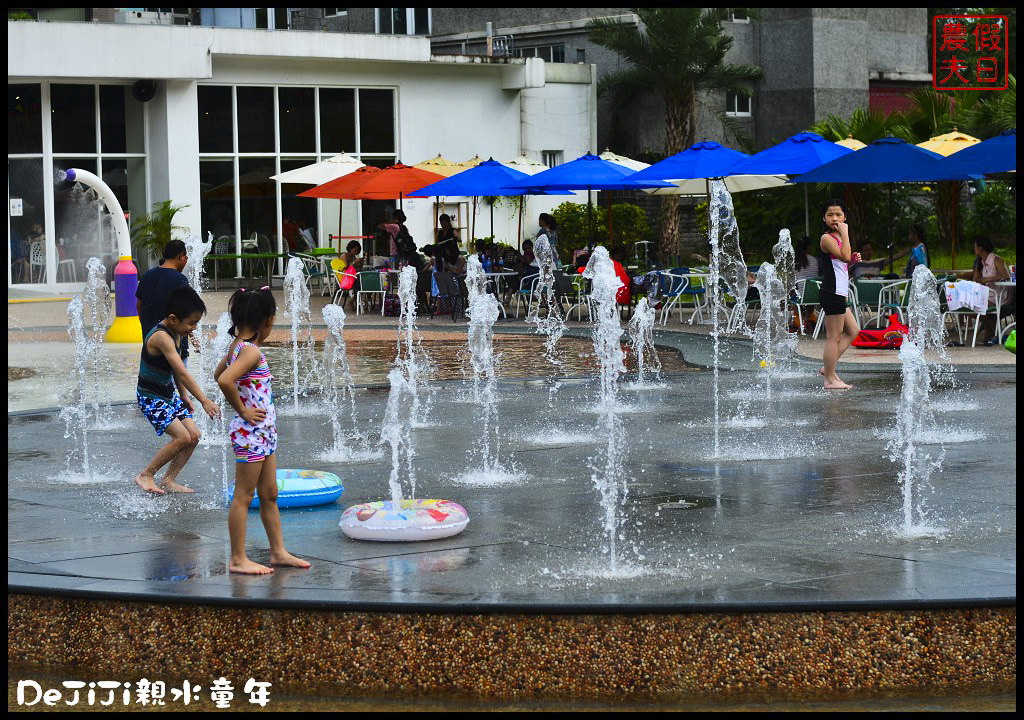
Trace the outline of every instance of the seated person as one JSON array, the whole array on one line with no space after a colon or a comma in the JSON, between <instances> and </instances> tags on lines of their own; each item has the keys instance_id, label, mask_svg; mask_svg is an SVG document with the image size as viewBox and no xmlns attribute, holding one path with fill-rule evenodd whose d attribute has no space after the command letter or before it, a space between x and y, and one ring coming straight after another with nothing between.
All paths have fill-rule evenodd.
<instances>
[{"instance_id":1,"label":"seated person","mask_svg":"<svg viewBox=\"0 0 1024 720\"><path fill-rule=\"evenodd\" d=\"M849 266L850 274L853 279L864 277L876 276L881 274L885 265L889 262L887 258L878 259L878 260L873 259L873 248L870 240L866 240L861 243L861 256L862 260ZM894 262L909 254L912 250L908 248L893 256L892 260Z\"/></svg>"},{"instance_id":2,"label":"seated person","mask_svg":"<svg viewBox=\"0 0 1024 720\"><path fill-rule=\"evenodd\" d=\"M464 275L466 266L466 259L461 253L459 247L460 238L457 230L452 227L450 216L443 214L439 217L440 226L436 233L436 241L431 252L433 260L428 262L426 269L433 267L450 271L456 275Z\"/></svg>"},{"instance_id":3,"label":"seated person","mask_svg":"<svg viewBox=\"0 0 1024 720\"><path fill-rule=\"evenodd\" d=\"M521 290L528 290L533 278L539 274L540 270L538 262L533 251L534 246L533 241L525 240L522 246L522 257L517 270L519 274L519 286Z\"/></svg>"},{"instance_id":4,"label":"seated person","mask_svg":"<svg viewBox=\"0 0 1024 720\"><path fill-rule=\"evenodd\" d=\"M911 243L910 253L911 257L905 270L905 277L911 278L917 265L924 265L930 267L930 258L926 242L925 233L922 225L914 224L908 232L908 236Z\"/></svg>"},{"instance_id":5,"label":"seated person","mask_svg":"<svg viewBox=\"0 0 1024 720\"><path fill-rule=\"evenodd\" d=\"M810 244L810 236L804 235L799 238L795 251L795 271L794 280L797 281L814 277L819 277L821 273L818 264L818 260L817 256L809 252Z\"/></svg>"},{"instance_id":6,"label":"seated person","mask_svg":"<svg viewBox=\"0 0 1024 720\"><path fill-rule=\"evenodd\" d=\"M974 252L976 256L972 278L974 282L987 286L989 290L989 304L994 306L996 301L996 292L1000 293L999 297L1000 303L1005 305L1009 301L1010 293L1010 288L996 288L995 283L1009 280L1010 276L1003 259L994 252L994 246L990 239L986 237L980 236L974 239ZM996 341L995 334L995 314L982 316L981 320L983 329L982 336L986 345L994 345Z\"/></svg>"},{"instance_id":7,"label":"seated person","mask_svg":"<svg viewBox=\"0 0 1024 720\"><path fill-rule=\"evenodd\" d=\"M622 284L616 295L616 303L623 305L631 304L633 293L641 294L646 296L650 305L654 307L653 298L657 291L659 283L659 274L655 272L650 272L633 279L629 276L623 264L627 256L625 247L619 246L612 249L610 256L613 262L616 275Z\"/></svg>"}]
</instances>

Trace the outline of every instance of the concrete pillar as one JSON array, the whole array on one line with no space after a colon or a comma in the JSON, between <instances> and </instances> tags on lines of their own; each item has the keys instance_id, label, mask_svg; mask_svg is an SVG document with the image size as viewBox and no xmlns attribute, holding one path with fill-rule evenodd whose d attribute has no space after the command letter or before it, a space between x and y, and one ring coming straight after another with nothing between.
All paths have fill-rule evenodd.
<instances>
[{"instance_id":1,"label":"concrete pillar","mask_svg":"<svg viewBox=\"0 0 1024 720\"><path fill-rule=\"evenodd\" d=\"M199 146L198 137L198 107L197 84L190 80L163 80L155 98L150 102L149 125L149 154L151 185L151 204L171 199L176 205L188 204L175 218L175 224L185 227L188 235L200 235L200 179L198 161Z\"/></svg>"}]
</instances>

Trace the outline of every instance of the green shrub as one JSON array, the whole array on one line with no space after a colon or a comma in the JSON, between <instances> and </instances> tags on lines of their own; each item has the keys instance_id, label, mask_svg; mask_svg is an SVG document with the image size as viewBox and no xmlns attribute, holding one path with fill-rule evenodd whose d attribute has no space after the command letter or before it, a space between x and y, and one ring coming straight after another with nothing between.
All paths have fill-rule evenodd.
<instances>
[{"instance_id":1,"label":"green shrub","mask_svg":"<svg viewBox=\"0 0 1024 720\"><path fill-rule=\"evenodd\" d=\"M588 205L579 203L565 202L550 212L558 224L559 251L562 258L571 257L571 251L586 247L592 238L595 245L609 245L608 212L606 207L593 205L588 216ZM631 255L635 241L650 240L650 230L645 212L639 206L629 203L616 203L611 206L611 245L626 245Z\"/></svg>"}]
</instances>

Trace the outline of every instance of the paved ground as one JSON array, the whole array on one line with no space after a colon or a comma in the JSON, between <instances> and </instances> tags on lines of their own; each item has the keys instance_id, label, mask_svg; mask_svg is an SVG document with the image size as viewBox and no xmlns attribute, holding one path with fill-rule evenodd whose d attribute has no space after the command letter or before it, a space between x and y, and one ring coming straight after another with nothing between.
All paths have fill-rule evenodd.
<instances>
[{"instance_id":1,"label":"paved ground","mask_svg":"<svg viewBox=\"0 0 1024 720\"><path fill-rule=\"evenodd\" d=\"M377 545L345 539L336 527L343 506L386 495L387 461L340 463L321 459L330 427L321 410L308 417L281 412L281 465L337 471L347 486L339 505L285 512L285 535L291 550L315 562L310 571L279 570L271 578L241 578L226 574L226 522L221 504L224 455L219 447L200 447L186 471L199 493L189 497L149 498L137 492L129 479L159 445L130 406L115 406L106 424L89 432L90 477L83 477L81 452L69 456L64 424L52 412L9 413L9 587L38 586L112 595L370 607L671 607L854 606L926 602L950 603L1015 599L1015 368L977 367L959 374L961 389L936 394L937 420L922 442L943 458L942 470L916 496L936 536L907 539L899 534L902 502L896 466L885 457L899 395L899 376L890 365L863 365L848 372L856 391L837 395L822 391L814 362L799 363L795 373L775 385L770 403L751 367L749 343L727 342L723 351L722 454L716 461L711 450L710 371L677 372L661 390L623 390L628 495L617 572L602 553L598 497L590 476L601 465L593 380L566 381L552 398L544 379L502 381L498 411L505 443L501 456L512 477L467 472L478 466L479 413L460 384L436 386L430 426L415 431L418 494L452 498L467 506L473 520L462 536L434 543ZM699 335L666 331L659 340L699 366L708 364L710 342ZM387 395L364 389L358 396L359 426L371 436L377 434ZM58 302L8 306L23 325L8 338L29 336L28 316L53 324ZM249 543L257 560L267 561L266 540L256 512L249 514ZM20 343L28 361L55 350L44 343ZM451 329L451 320L436 319L424 326ZM394 329L365 327L366 331L393 337ZM209 299L214 314L223 306L221 295Z\"/></svg>"}]
</instances>

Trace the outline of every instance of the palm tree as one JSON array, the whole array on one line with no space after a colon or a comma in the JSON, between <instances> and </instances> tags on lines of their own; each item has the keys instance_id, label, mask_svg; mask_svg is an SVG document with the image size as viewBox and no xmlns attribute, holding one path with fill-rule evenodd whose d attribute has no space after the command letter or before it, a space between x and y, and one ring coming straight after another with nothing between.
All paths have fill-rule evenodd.
<instances>
[{"instance_id":1,"label":"palm tree","mask_svg":"<svg viewBox=\"0 0 1024 720\"><path fill-rule=\"evenodd\" d=\"M152 212L139 218L132 224L131 233L131 242L136 249L144 251L154 258L159 259L162 255L166 244L172 240L175 232L188 229L174 224L174 216L189 205L173 205L172 201L168 200L162 202L154 203Z\"/></svg>"},{"instance_id":2,"label":"palm tree","mask_svg":"<svg viewBox=\"0 0 1024 720\"><path fill-rule=\"evenodd\" d=\"M751 65L732 65L724 63L724 57L732 45L732 38L725 34L722 25L731 9L659 7L655 8L630 8L640 19L639 27L607 18L593 19L588 26L590 41L615 52L626 61L628 67L604 76L599 83L598 93L613 93L620 108L638 94L657 94L664 101L666 128L664 152L668 157L694 144L697 130L697 104L704 105L701 94L731 92L748 97L752 94L748 84L762 77L761 69ZM678 196L665 196L662 201L661 257L666 260L678 251ZM738 127L716 110L725 127L742 140ZM750 9L732 8L749 13Z\"/></svg>"}]
</instances>

